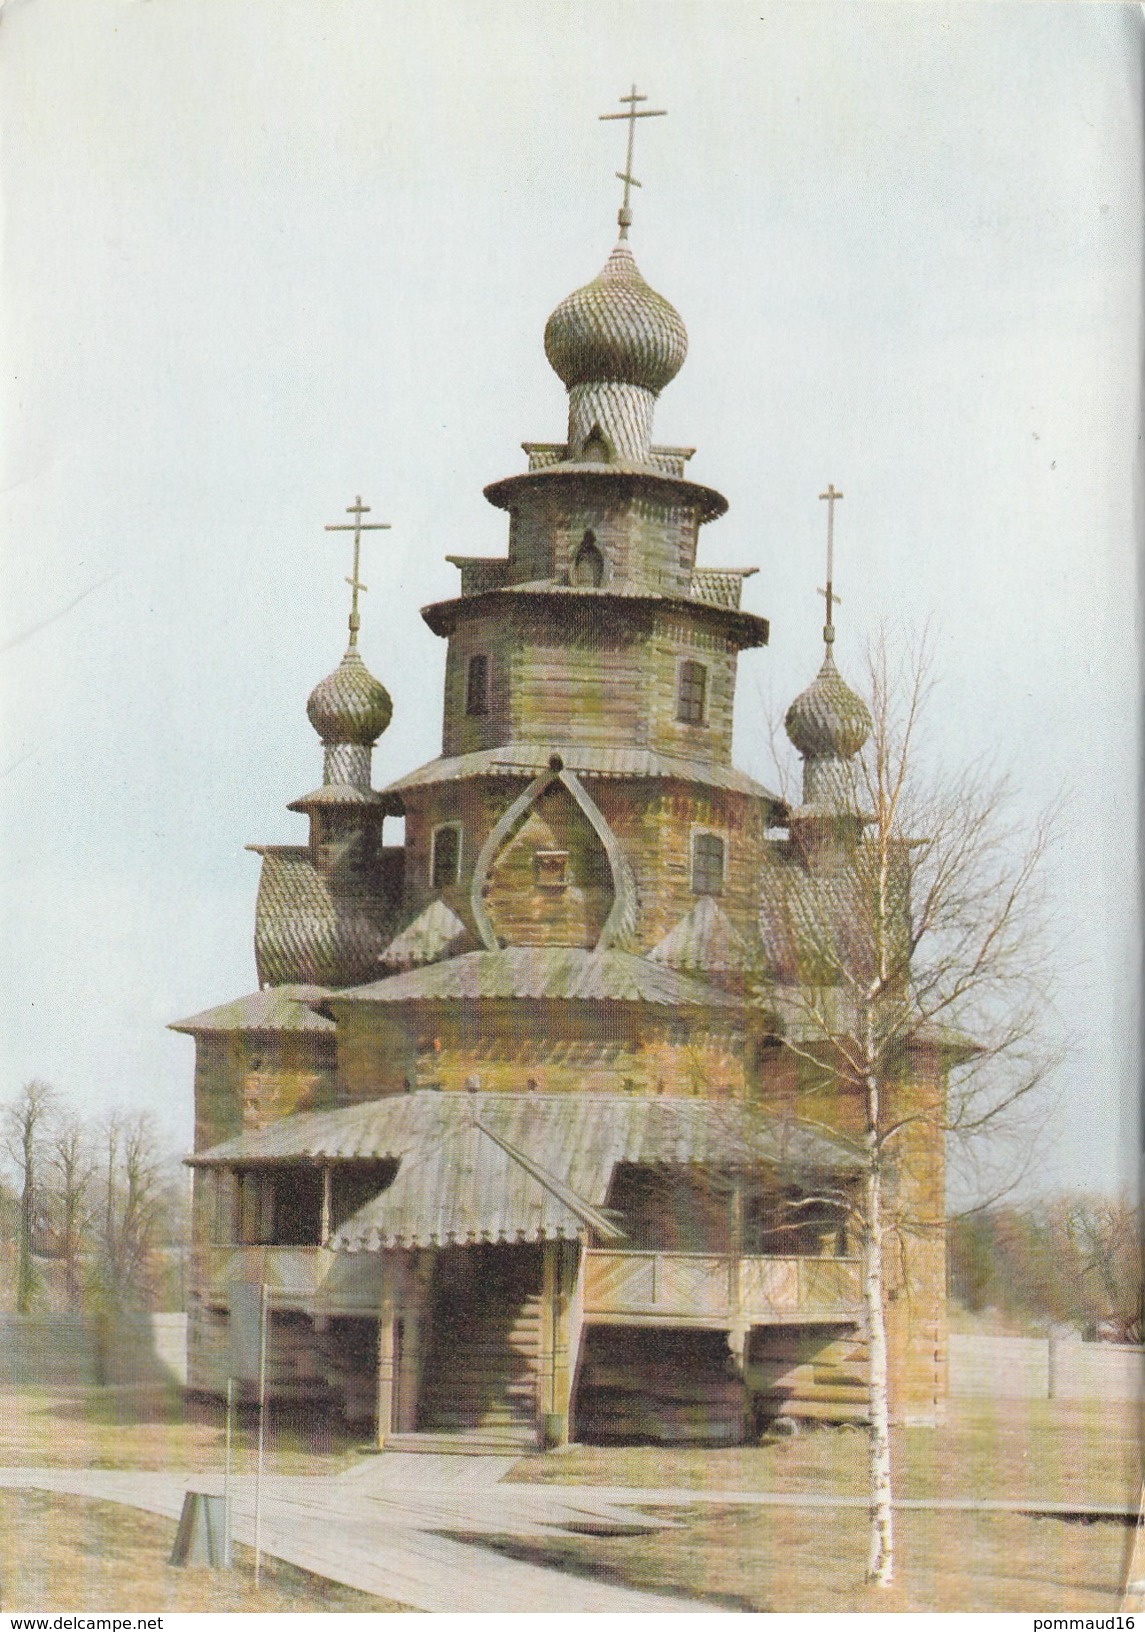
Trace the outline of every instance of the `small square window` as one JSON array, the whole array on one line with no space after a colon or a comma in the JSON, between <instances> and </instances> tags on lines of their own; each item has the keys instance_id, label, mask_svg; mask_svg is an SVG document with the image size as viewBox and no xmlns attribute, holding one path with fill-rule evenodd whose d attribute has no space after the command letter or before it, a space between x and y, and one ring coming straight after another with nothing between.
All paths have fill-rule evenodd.
<instances>
[{"instance_id":1,"label":"small square window","mask_svg":"<svg viewBox=\"0 0 1145 1632\"><path fill-rule=\"evenodd\" d=\"M705 719L707 671L705 665L689 660L680 664L678 682L677 717L682 723L703 724Z\"/></svg>"},{"instance_id":2,"label":"small square window","mask_svg":"<svg viewBox=\"0 0 1145 1632\"><path fill-rule=\"evenodd\" d=\"M488 710L488 657L484 654L475 654L469 658L467 669L466 692L466 713L471 716L485 715Z\"/></svg>"},{"instance_id":3,"label":"small square window","mask_svg":"<svg viewBox=\"0 0 1145 1632\"><path fill-rule=\"evenodd\" d=\"M563 850L539 850L534 853L534 880L537 887L542 890L555 892L564 890L567 885L568 852Z\"/></svg>"},{"instance_id":4,"label":"small square window","mask_svg":"<svg viewBox=\"0 0 1145 1632\"><path fill-rule=\"evenodd\" d=\"M437 828L433 834L431 872L433 888L440 889L455 885L458 881L460 866L461 832L458 825L446 825Z\"/></svg>"},{"instance_id":5,"label":"small square window","mask_svg":"<svg viewBox=\"0 0 1145 1632\"><path fill-rule=\"evenodd\" d=\"M712 833L698 833L693 836L692 855L692 892L699 895L717 895L723 892L725 848L723 839Z\"/></svg>"}]
</instances>

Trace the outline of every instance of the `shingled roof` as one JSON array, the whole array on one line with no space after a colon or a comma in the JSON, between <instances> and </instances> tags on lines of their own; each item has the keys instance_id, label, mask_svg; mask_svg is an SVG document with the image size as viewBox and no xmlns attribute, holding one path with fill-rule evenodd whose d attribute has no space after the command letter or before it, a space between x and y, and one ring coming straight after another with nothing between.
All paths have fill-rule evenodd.
<instances>
[{"instance_id":1,"label":"shingled roof","mask_svg":"<svg viewBox=\"0 0 1145 1632\"><path fill-rule=\"evenodd\" d=\"M556 753L566 768L582 776L670 779L748 794L780 807L782 800L767 788L733 766L673 756L645 748L596 748L570 743L547 741L540 743L519 742L457 756L436 759L389 784L383 791L393 809L400 809L400 795L404 790L471 777L533 777L547 768Z\"/></svg>"},{"instance_id":2,"label":"shingled roof","mask_svg":"<svg viewBox=\"0 0 1145 1632\"><path fill-rule=\"evenodd\" d=\"M640 957L615 950L594 951L567 946L514 946L495 951L471 952L332 995L330 1002L339 1006L360 1003L493 999L540 999L646 1003L666 1006L739 1007L738 1000L727 992Z\"/></svg>"},{"instance_id":3,"label":"shingled roof","mask_svg":"<svg viewBox=\"0 0 1145 1632\"><path fill-rule=\"evenodd\" d=\"M256 958L260 979L271 985L298 983L349 985L373 975L387 940L391 907L378 883L324 876L315 866L306 846L252 846L263 858L256 908Z\"/></svg>"},{"instance_id":4,"label":"shingled roof","mask_svg":"<svg viewBox=\"0 0 1145 1632\"><path fill-rule=\"evenodd\" d=\"M587 1228L615 1239L617 1226L601 1211L618 1163L737 1167L776 1163L793 1172L838 1171L854 1167L858 1160L841 1144L813 1130L734 1104L682 1098L561 1094L442 1093L424 1090L335 1110L298 1114L189 1158L191 1165L208 1167L308 1161L399 1160L397 1178L341 1227L334 1244L347 1251L469 1242L575 1238Z\"/></svg>"},{"instance_id":5,"label":"shingled roof","mask_svg":"<svg viewBox=\"0 0 1145 1632\"><path fill-rule=\"evenodd\" d=\"M466 925L438 896L424 908L389 944L380 956L380 964L392 970L401 970L435 962L456 946L466 935Z\"/></svg>"},{"instance_id":6,"label":"shingled roof","mask_svg":"<svg viewBox=\"0 0 1145 1632\"><path fill-rule=\"evenodd\" d=\"M335 1026L331 1019L315 1011L313 1005L330 996L329 988L309 985L283 985L258 991L185 1019L170 1023L168 1030L191 1034L238 1032L263 1033L294 1033L301 1032L334 1034Z\"/></svg>"},{"instance_id":7,"label":"shingled roof","mask_svg":"<svg viewBox=\"0 0 1145 1632\"><path fill-rule=\"evenodd\" d=\"M650 961L670 965L679 970L701 973L742 973L752 961L749 946L712 895L699 897L689 912L674 925L649 954Z\"/></svg>"}]
</instances>

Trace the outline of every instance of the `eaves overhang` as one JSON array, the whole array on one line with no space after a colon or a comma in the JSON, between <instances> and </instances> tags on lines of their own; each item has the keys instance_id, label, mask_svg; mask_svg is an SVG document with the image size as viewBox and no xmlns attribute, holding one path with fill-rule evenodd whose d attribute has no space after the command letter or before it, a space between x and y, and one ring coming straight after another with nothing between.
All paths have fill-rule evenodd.
<instances>
[{"instance_id":1,"label":"eaves overhang","mask_svg":"<svg viewBox=\"0 0 1145 1632\"><path fill-rule=\"evenodd\" d=\"M484 488L484 497L497 508L512 510L524 495L537 488L547 493L563 485L574 487L582 492L587 487L599 487L603 496L614 498L638 491L645 494L660 493L667 502L685 503L696 506L701 524L721 517L728 509L728 500L718 491L683 478L673 477L640 465L562 462L497 480Z\"/></svg>"},{"instance_id":2,"label":"eaves overhang","mask_svg":"<svg viewBox=\"0 0 1145 1632\"><path fill-rule=\"evenodd\" d=\"M695 596L562 585L545 583L499 588L431 604L421 609L422 618L435 635L449 637L463 618L494 609L543 603L567 618L575 602L578 626L593 622L629 618L635 608L685 613L717 626L740 650L766 646L770 637L768 619L742 610L718 606Z\"/></svg>"}]
</instances>

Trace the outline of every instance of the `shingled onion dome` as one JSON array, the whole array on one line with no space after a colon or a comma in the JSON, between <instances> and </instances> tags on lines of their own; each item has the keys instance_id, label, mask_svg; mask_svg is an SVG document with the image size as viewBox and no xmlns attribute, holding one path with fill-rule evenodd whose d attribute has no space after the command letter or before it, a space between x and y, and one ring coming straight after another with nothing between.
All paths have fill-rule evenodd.
<instances>
[{"instance_id":1,"label":"shingled onion dome","mask_svg":"<svg viewBox=\"0 0 1145 1632\"><path fill-rule=\"evenodd\" d=\"M325 747L324 784L329 785L346 785L366 790L370 787L371 749L390 723L393 703L387 690L367 669L355 646L351 645L336 670L317 684L305 705L308 717Z\"/></svg>"},{"instance_id":2,"label":"shingled onion dome","mask_svg":"<svg viewBox=\"0 0 1145 1632\"><path fill-rule=\"evenodd\" d=\"M804 760L803 797L804 807L849 807L850 780L845 766L864 747L872 727L871 715L862 699L848 687L839 674L828 646L820 671L813 682L790 704L784 721L787 735Z\"/></svg>"},{"instance_id":3,"label":"shingled onion dome","mask_svg":"<svg viewBox=\"0 0 1145 1632\"><path fill-rule=\"evenodd\" d=\"M573 462L598 461L643 464L649 457L655 400L681 369L687 353L687 333L682 320L672 305L645 282L626 243L616 244L599 276L564 299L548 318L544 338L546 357L569 391L568 459Z\"/></svg>"}]
</instances>

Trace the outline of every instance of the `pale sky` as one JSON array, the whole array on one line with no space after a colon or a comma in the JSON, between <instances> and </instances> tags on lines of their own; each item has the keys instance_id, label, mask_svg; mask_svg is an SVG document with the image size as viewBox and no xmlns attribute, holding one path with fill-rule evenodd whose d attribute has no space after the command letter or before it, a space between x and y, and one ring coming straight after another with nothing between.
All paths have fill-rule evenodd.
<instances>
[{"instance_id":1,"label":"pale sky","mask_svg":"<svg viewBox=\"0 0 1145 1632\"><path fill-rule=\"evenodd\" d=\"M731 513L702 533L701 564L757 566L745 603L772 620L772 644L741 663L736 760L771 782L764 714L805 686L819 664L825 484L843 489L836 534L840 667L858 679L865 641L884 623L900 638L932 619L940 680L929 728L949 764L982 755L1013 773L1023 813L1072 794L1050 875L1070 1057L1060 1077L1064 1110L1046 1185L1113 1188L1133 1174L1137 1039L1137 587L1142 268L1141 11L1105 5L658 3L406 3L402 0L15 0L0 26L0 182L3 194L3 589L0 688L4 990L0 1098L40 1075L85 1111L150 1104L175 1144L190 1142L193 1046L165 1023L256 988L252 942L258 863L247 842L302 842L306 823L283 807L320 780L321 751L303 704L344 648L347 553L323 532L358 492L393 529L364 547L363 656L394 695L395 721L375 752L375 783L385 783L438 753L444 652L417 610L456 589L446 553L503 554L507 519L482 500L483 484L524 468L519 442L563 438L566 398L542 351L543 321L560 298L596 274L614 240L624 129L597 121L634 79L668 115L638 131L633 249L643 273L683 314L691 352L657 410L657 440L697 446L689 473L728 495Z\"/></svg>"}]
</instances>

